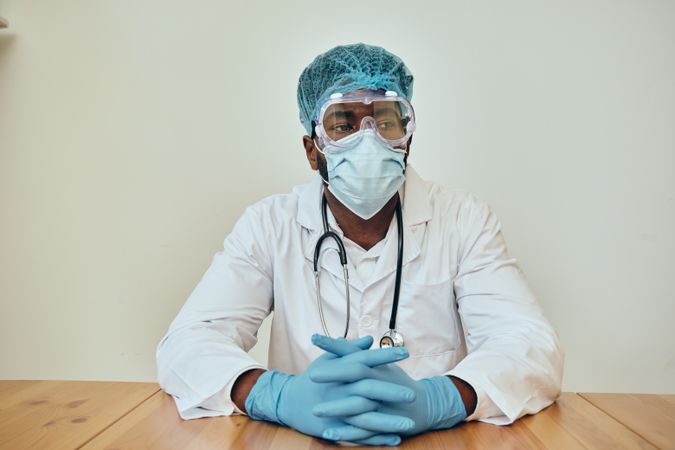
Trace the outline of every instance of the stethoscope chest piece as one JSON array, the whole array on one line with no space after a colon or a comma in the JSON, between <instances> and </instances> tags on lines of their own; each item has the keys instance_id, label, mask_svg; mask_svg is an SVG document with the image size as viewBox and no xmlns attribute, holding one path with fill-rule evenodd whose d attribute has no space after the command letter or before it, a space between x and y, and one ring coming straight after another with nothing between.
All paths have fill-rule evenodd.
<instances>
[{"instance_id":1,"label":"stethoscope chest piece","mask_svg":"<svg viewBox=\"0 0 675 450\"><path fill-rule=\"evenodd\" d=\"M395 330L391 329L381 337L380 342L380 348L397 347L403 347L404 343L403 336Z\"/></svg>"}]
</instances>

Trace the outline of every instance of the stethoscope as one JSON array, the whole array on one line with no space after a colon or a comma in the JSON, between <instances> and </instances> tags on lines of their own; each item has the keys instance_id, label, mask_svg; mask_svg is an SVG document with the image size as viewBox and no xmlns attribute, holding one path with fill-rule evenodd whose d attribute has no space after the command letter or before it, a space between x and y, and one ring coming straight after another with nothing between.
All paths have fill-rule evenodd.
<instances>
[{"instance_id":1,"label":"stethoscope","mask_svg":"<svg viewBox=\"0 0 675 450\"><path fill-rule=\"evenodd\" d=\"M321 322L325 335L330 337L323 313L320 293L319 266L318 262L321 248L323 241L328 238L332 238L337 245L341 266L342 264L345 287L347 309L346 310L346 324L343 338L346 338L348 333L350 317L350 300L349 277L347 265L347 258L344 245L339 235L329 229L327 214L327 200L325 194L322 197L322 216L324 233L319 238L316 244L314 253L313 264L315 279L315 286L319 313ZM398 242L398 250L396 270L395 286L392 309L389 324L389 330L383 334L380 340L380 347L401 347L404 345L403 336L395 330L401 279L402 266L403 244L402 211L399 197L396 204L396 211Z\"/></svg>"}]
</instances>

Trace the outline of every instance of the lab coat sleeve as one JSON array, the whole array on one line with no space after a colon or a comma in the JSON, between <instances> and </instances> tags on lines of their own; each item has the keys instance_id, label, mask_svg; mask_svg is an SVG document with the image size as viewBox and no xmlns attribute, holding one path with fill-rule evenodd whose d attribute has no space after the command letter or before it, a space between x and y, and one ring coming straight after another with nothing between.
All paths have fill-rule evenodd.
<instances>
[{"instance_id":1,"label":"lab coat sleeve","mask_svg":"<svg viewBox=\"0 0 675 450\"><path fill-rule=\"evenodd\" d=\"M458 213L458 231L461 237L458 271L454 287L460 315L467 335L467 355L449 374L464 380L473 386L477 394L477 405L475 411L467 420L478 420L500 425L510 424L523 415L536 413L553 402L560 394L563 365L563 353L556 333L544 316L541 309L529 288L516 260L509 256L501 231L500 223L490 208L475 196L469 195Z\"/></svg>"},{"instance_id":2,"label":"lab coat sleeve","mask_svg":"<svg viewBox=\"0 0 675 450\"><path fill-rule=\"evenodd\" d=\"M180 416L185 419L241 413L231 400L230 393L233 385L239 375L250 369L263 367L246 353L257 343L257 333L262 322L270 313L272 308L272 258L267 245L271 231L265 227L262 208L249 207L225 240L223 250L216 254L210 266L182 308L157 348L158 379L162 389L173 396Z\"/></svg>"}]
</instances>

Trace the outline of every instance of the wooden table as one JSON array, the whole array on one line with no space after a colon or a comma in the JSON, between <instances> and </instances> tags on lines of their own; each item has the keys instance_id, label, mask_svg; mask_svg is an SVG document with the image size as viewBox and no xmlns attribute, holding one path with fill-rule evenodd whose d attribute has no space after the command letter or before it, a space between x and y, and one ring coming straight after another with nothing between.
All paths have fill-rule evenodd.
<instances>
[{"instance_id":1,"label":"wooden table","mask_svg":"<svg viewBox=\"0 0 675 450\"><path fill-rule=\"evenodd\" d=\"M250 420L243 416L222 417L182 421L178 416L173 400L152 383L52 381L0 381L0 449L104 449L269 449L316 450L340 447L327 441L311 438L284 427ZM586 394L564 393L556 403L538 414L521 419L511 426L501 427L474 422L463 424L453 429L428 433L404 440L399 448L406 449L583 449L634 449L675 448L675 395Z\"/></svg>"}]
</instances>

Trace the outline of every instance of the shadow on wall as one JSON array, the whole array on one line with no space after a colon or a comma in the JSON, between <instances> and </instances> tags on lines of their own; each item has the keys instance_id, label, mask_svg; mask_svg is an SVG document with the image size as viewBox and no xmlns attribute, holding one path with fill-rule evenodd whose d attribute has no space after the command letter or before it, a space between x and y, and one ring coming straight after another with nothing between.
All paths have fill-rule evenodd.
<instances>
[{"instance_id":1,"label":"shadow on wall","mask_svg":"<svg viewBox=\"0 0 675 450\"><path fill-rule=\"evenodd\" d=\"M6 82L7 77L6 74L12 69L6 61L11 60L10 56L12 52L12 48L15 44L17 37L15 33L10 31L7 29L0 29L0 110L2 109L3 105L2 99L7 97L11 88L10 83ZM7 164L5 160L7 152L6 145L4 146L0 144L0 168L3 164ZM2 114L0 114L0 120L7 120L3 117L10 112L8 111L0 111ZM7 108L6 101L5 103L5 108ZM3 133L1 130L0 135Z\"/></svg>"},{"instance_id":2,"label":"shadow on wall","mask_svg":"<svg viewBox=\"0 0 675 450\"><path fill-rule=\"evenodd\" d=\"M3 60L5 59L6 55L8 55L12 46L13 46L15 42L17 37L15 33L10 31L7 29L0 29L0 67L2 67Z\"/></svg>"},{"instance_id":3,"label":"shadow on wall","mask_svg":"<svg viewBox=\"0 0 675 450\"><path fill-rule=\"evenodd\" d=\"M10 51L16 40L16 33L14 33L5 28L4 29L0 28L0 68L3 68L3 63Z\"/></svg>"}]
</instances>

